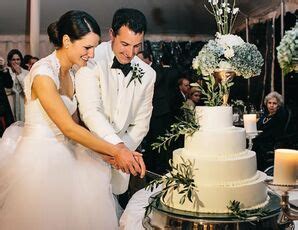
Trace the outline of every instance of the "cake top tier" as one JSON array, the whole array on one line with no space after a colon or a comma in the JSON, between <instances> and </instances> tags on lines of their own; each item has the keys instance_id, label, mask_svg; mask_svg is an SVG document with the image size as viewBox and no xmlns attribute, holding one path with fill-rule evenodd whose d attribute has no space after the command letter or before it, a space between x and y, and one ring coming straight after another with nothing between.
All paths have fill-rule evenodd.
<instances>
[{"instance_id":1,"label":"cake top tier","mask_svg":"<svg viewBox=\"0 0 298 230\"><path fill-rule=\"evenodd\" d=\"M199 122L200 128L205 129L217 129L228 128L233 126L232 115L232 107L228 106L216 106L212 107L206 106L197 106L196 109L196 114L198 122Z\"/></svg>"}]
</instances>

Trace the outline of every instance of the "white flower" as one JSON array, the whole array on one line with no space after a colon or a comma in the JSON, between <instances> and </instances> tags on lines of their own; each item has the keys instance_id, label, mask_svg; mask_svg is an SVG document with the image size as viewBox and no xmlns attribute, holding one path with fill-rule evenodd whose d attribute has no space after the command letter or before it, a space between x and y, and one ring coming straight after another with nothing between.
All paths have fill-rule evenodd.
<instances>
[{"instance_id":1,"label":"white flower","mask_svg":"<svg viewBox=\"0 0 298 230\"><path fill-rule=\"evenodd\" d=\"M216 37L218 37L215 39L217 43L218 43L224 48L228 47L237 46L241 45L245 43L242 38L236 35L226 34L227 35L222 35L218 33L216 33Z\"/></svg>"},{"instance_id":2,"label":"white flower","mask_svg":"<svg viewBox=\"0 0 298 230\"><path fill-rule=\"evenodd\" d=\"M199 63L198 56L197 56L193 59L192 64L193 69L198 69L199 67Z\"/></svg>"},{"instance_id":3,"label":"white flower","mask_svg":"<svg viewBox=\"0 0 298 230\"><path fill-rule=\"evenodd\" d=\"M227 48L224 52L224 54L225 58L229 59L233 57L234 56L234 52L233 48Z\"/></svg>"},{"instance_id":4,"label":"white flower","mask_svg":"<svg viewBox=\"0 0 298 230\"><path fill-rule=\"evenodd\" d=\"M216 23L218 28L218 32L222 34L227 34L231 33L234 23L238 14L237 13L239 10L239 8L235 8L235 1L237 0L220 0L222 1L216 0L208 0L210 7L205 6L208 10L215 18ZM230 5L229 1L233 1Z\"/></svg>"},{"instance_id":5,"label":"white flower","mask_svg":"<svg viewBox=\"0 0 298 230\"><path fill-rule=\"evenodd\" d=\"M236 14L239 10L239 8L234 8L233 10L233 14Z\"/></svg>"}]
</instances>

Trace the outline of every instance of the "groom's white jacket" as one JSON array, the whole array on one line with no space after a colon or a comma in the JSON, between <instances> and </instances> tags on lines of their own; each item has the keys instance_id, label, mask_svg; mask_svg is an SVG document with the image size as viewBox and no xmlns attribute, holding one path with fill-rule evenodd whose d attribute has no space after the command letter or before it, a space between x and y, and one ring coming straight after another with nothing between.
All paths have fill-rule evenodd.
<instances>
[{"instance_id":1,"label":"groom's white jacket","mask_svg":"<svg viewBox=\"0 0 298 230\"><path fill-rule=\"evenodd\" d=\"M124 84L119 92L119 75L123 73L118 69L111 69L113 62L114 54L111 47L111 42L102 42L95 50L95 58L88 61L87 67L83 67L78 70L75 77L76 95L78 100L80 115L82 119L90 131L103 138L111 143L116 144L122 142L131 150L135 150L148 132L150 119L152 112L152 100L156 75L155 71L148 65L136 56L131 60L132 65L139 64L139 67L143 70L144 74L141 79L141 83L136 79L127 86L132 74L132 70L124 79Z\"/></svg>"}]
</instances>

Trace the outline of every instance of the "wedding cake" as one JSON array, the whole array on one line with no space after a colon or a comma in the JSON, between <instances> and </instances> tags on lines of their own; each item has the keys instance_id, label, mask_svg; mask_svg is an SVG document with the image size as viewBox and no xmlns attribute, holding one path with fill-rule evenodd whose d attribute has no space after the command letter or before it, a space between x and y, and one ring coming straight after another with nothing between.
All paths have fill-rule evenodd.
<instances>
[{"instance_id":1,"label":"wedding cake","mask_svg":"<svg viewBox=\"0 0 298 230\"><path fill-rule=\"evenodd\" d=\"M235 200L241 202L241 209L253 209L265 206L268 201L267 190L264 181L267 175L257 170L256 163L256 153L246 149L245 129L232 126L232 108L227 106L218 106L214 107L200 106L196 108L196 114L200 128L193 135L185 137L185 148L174 150L173 157L173 165L182 164L183 160L193 162L192 166L194 170L193 178L196 186L195 191L198 199L193 199L191 203L187 198L182 205L180 201L182 194L178 192L183 189L183 186L168 193L163 201L168 206L177 209L194 212L221 213L225 213L229 212L228 208L229 202Z\"/></svg>"}]
</instances>

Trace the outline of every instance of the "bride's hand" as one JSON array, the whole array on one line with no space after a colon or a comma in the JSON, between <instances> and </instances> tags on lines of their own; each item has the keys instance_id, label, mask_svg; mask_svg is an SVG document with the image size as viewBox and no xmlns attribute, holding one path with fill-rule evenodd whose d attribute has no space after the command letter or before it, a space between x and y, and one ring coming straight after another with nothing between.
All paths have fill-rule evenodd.
<instances>
[{"instance_id":1,"label":"bride's hand","mask_svg":"<svg viewBox=\"0 0 298 230\"><path fill-rule=\"evenodd\" d=\"M119 167L122 171L129 174L130 173L134 175L135 176L142 173L142 171L139 164L135 158L134 157L133 152L131 152L128 148L124 147L120 147L114 156L115 162Z\"/></svg>"},{"instance_id":2,"label":"bride's hand","mask_svg":"<svg viewBox=\"0 0 298 230\"><path fill-rule=\"evenodd\" d=\"M103 155L101 156L104 161L109 164L113 166L113 168L117 169L118 171L119 167L116 163L114 157L112 157L107 155Z\"/></svg>"}]
</instances>

